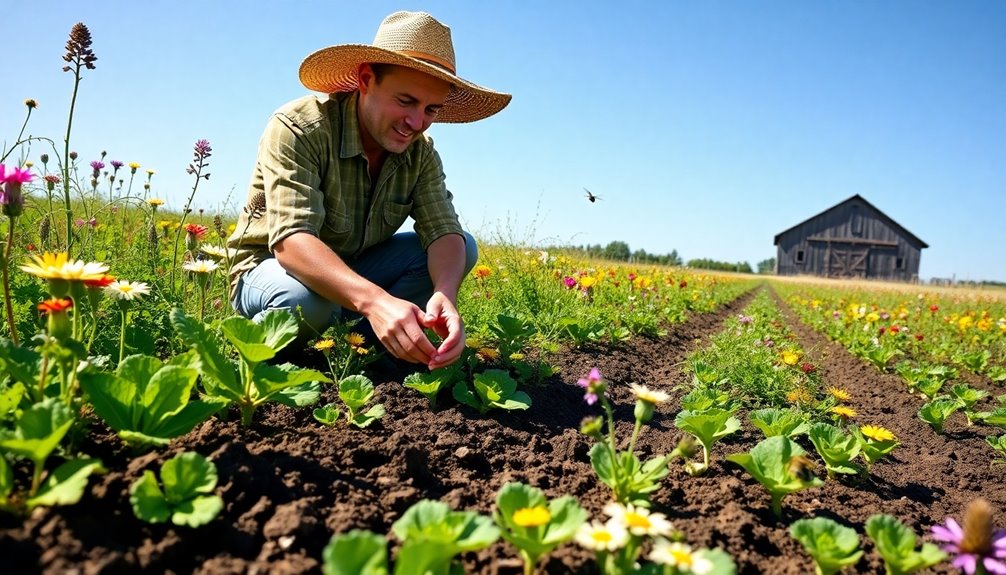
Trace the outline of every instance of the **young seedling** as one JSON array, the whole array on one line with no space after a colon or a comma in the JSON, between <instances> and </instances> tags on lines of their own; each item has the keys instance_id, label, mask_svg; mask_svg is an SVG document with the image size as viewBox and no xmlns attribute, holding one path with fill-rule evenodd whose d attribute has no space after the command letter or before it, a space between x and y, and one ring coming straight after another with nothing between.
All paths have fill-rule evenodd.
<instances>
[{"instance_id":1,"label":"young seedling","mask_svg":"<svg viewBox=\"0 0 1006 575\"><path fill-rule=\"evenodd\" d=\"M587 513L572 496L563 496L548 502L542 490L519 483L513 482L504 485L498 493L496 500L497 509L494 514L496 525L500 528L503 539L517 547L524 562L524 575L532 575L540 558L549 553L559 545L572 539L579 528L587 519Z\"/></svg>"},{"instance_id":2,"label":"young seedling","mask_svg":"<svg viewBox=\"0 0 1006 575\"><path fill-rule=\"evenodd\" d=\"M675 425L680 429L695 436L703 449L703 462L688 462L685 466L687 472L693 476L701 475L707 471L709 466L709 455L711 447L718 440L737 431L741 425L740 420L732 416L731 412L723 409L712 408L699 412L685 410L678 413L675 419Z\"/></svg>"},{"instance_id":3,"label":"young seedling","mask_svg":"<svg viewBox=\"0 0 1006 575\"><path fill-rule=\"evenodd\" d=\"M855 458L860 454L861 448L860 442L854 434L847 433L837 427L827 423L819 422L811 426L808 435L817 452L824 460L829 477L833 477L836 473L847 474L854 474L859 473L860 469L854 462Z\"/></svg>"},{"instance_id":4,"label":"young seedling","mask_svg":"<svg viewBox=\"0 0 1006 575\"><path fill-rule=\"evenodd\" d=\"M797 409L767 408L750 412L749 417L752 423L764 433L765 437L770 437L780 435L793 439L798 435L806 434L809 430L810 426L805 415Z\"/></svg>"},{"instance_id":5,"label":"young seedling","mask_svg":"<svg viewBox=\"0 0 1006 575\"><path fill-rule=\"evenodd\" d=\"M998 456L998 458L992 460L990 465L1006 465L1006 435L994 436L991 435L986 437L987 444L995 451Z\"/></svg>"},{"instance_id":6,"label":"young seedling","mask_svg":"<svg viewBox=\"0 0 1006 575\"><path fill-rule=\"evenodd\" d=\"M388 575L387 541L385 537L363 530L353 530L347 533L334 535L323 551L323 570L325 575Z\"/></svg>"},{"instance_id":7,"label":"young seedling","mask_svg":"<svg viewBox=\"0 0 1006 575\"><path fill-rule=\"evenodd\" d=\"M165 446L174 438L185 434L226 405L224 401L211 399L190 401L199 373L198 369L192 365L194 357L189 353L174 358L166 364L154 357L138 355L126 357L112 373L87 370L79 374L79 381L95 411L119 436L126 444L136 447Z\"/></svg>"},{"instance_id":8,"label":"young seedling","mask_svg":"<svg viewBox=\"0 0 1006 575\"><path fill-rule=\"evenodd\" d=\"M946 420L955 412L960 408L960 404L955 400L949 399L936 399L927 403L921 407L918 413L919 418L930 425L937 434L942 434Z\"/></svg>"},{"instance_id":9,"label":"young seedling","mask_svg":"<svg viewBox=\"0 0 1006 575\"><path fill-rule=\"evenodd\" d=\"M452 565L455 556L464 552L480 550L496 542L500 535L500 531L490 518L474 512L451 510L446 503L430 500L423 500L410 507L392 526L392 532L402 542L395 561L395 575L410 575L415 574L446 575L458 572Z\"/></svg>"},{"instance_id":10,"label":"young seedling","mask_svg":"<svg viewBox=\"0 0 1006 575\"><path fill-rule=\"evenodd\" d=\"M171 311L170 320L180 336L198 355L198 363L207 395L237 404L241 410L242 426L250 425L255 411L261 404L272 401L300 407L317 403L321 393L320 382L332 382L327 376L315 370L299 369L291 364L273 365L264 362L274 359L279 351L294 341L299 331L298 319L284 308L268 311L258 323L239 316L228 317L219 324L223 334L235 348L239 357L237 366L222 353L216 340L203 323L185 314L183 310L177 308Z\"/></svg>"},{"instance_id":11,"label":"young seedling","mask_svg":"<svg viewBox=\"0 0 1006 575\"><path fill-rule=\"evenodd\" d=\"M852 432L856 437L859 443L861 450L861 455L867 463L867 473L875 462L890 453L900 444L894 434L885 428L873 425L865 425L861 427L853 427Z\"/></svg>"},{"instance_id":12,"label":"young seedling","mask_svg":"<svg viewBox=\"0 0 1006 575\"><path fill-rule=\"evenodd\" d=\"M774 436L761 441L750 452L728 455L726 459L740 465L770 492L772 509L777 517L782 517L781 501L787 495L807 488L821 486L825 482L813 475L813 465L805 456L806 452L798 444L783 436Z\"/></svg>"},{"instance_id":13,"label":"young seedling","mask_svg":"<svg viewBox=\"0 0 1006 575\"><path fill-rule=\"evenodd\" d=\"M832 575L858 563L864 552L860 548L860 538L854 529L842 525L826 517L817 517L812 519L801 519L790 525L790 534L801 543L814 560L816 575Z\"/></svg>"},{"instance_id":14,"label":"young seedling","mask_svg":"<svg viewBox=\"0 0 1006 575\"><path fill-rule=\"evenodd\" d=\"M365 412L361 411L373 397L375 390L372 381L363 375L354 375L342 379L339 383L338 390L339 397L347 407L349 422L361 428L366 427L384 415L385 411L383 404L376 404Z\"/></svg>"},{"instance_id":15,"label":"young seedling","mask_svg":"<svg viewBox=\"0 0 1006 575\"><path fill-rule=\"evenodd\" d=\"M330 427L336 423L340 415L340 412L336 404L330 403L322 407L313 410L312 415L316 421Z\"/></svg>"},{"instance_id":16,"label":"young seedling","mask_svg":"<svg viewBox=\"0 0 1006 575\"><path fill-rule=\"evenodd\" d=\"M732 399L728 393L718 389L713 385L709 385L700 383L695 375L693 378L693 385L696 385L691 392L682 397L681 401L682 409L688 411L700 412L713 408L718 408L733 412L737 410L736 400Z\"/></svg>"},{"instance_id":17,"label":"young seedling","mask_svg":"<svg viewBox=\"0 0 1006 575\"><path fill-rule=\"evenodd\" d=\"M969 386L966 384L962 383L954 385L950 388L950 394L951 398L957 401L965 415L967 420L967 425L970 426L974 424L975 419L981 418L981 414L974 411L974 406L980 401L990 395L987 391L976 389Z\"/></svg>"},{"instance_id":18,"label":"young seedling","mask_svg":"<svg viewBox=\"0 0 1006 575\"><path fill-rule=\"evenodd\" d=\"M916 550L916 534L894 517L886 514L877 514L868 518L865 527L866 533L873 542L878 553L883 558L887 575L905 575L938 564L948 556L933 543L924 543L921 549Z\"/></svg>"},{"instance_id":19,"label":"young seedling","mask_svg":"<svg viewBox=\"0 0 1006 575\"><path fill-rule=\"evenodd\" d=\"M130 486L130 502L137 518L152 523L161 523L170 519L175 525L197 527L212 521L223 508L223 500L213 493L218 479L215 464L196 452L183 452L165 462L160 471L162 490L153 471L146 470L143 476Z\"/></svg>"},{"instance_id":20,"label":"young seedling","mask_svg":"<svg viewBox=\"0 0 1006 575\"><path fill-rule=\"evenodd\" d=\"M452 393L456 400L477 410L483 414L494 407L507 410L527 410L531 404L531 399L525 392L517 391L517 383L505 370L491 369L474 375L474 393L470 390L464 381L457 382L453 388Z\"/></svg>"},{"instance_id":21,"label":"young seedling","mask_svg":"<svg viewBox=\"0 0 1006 575\"><path fill-rule=\"evenodd\" d=\"M441 391L449 387L459 376L458 371L452 367L441 368L428 372L416 372L406 377L403 383L404 386L415 390L422 394L429 401L430 409L435 410L437 406L437 398Z\"/></svg>"}]
</instances>

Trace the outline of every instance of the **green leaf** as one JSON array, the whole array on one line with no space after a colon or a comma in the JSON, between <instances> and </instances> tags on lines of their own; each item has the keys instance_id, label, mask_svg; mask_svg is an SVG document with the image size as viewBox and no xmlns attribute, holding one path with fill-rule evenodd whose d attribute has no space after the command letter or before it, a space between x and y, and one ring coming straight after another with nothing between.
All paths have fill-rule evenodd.
<instances>
[{"instance_id":1,"label":"green leaf","mask_svg":"<svg viewBox=\"0 0 1006 575\"><path fill-rule=\"evenodd\" d=\"M478 398L475 395L468 387L464 381L457 381L453 387L452 392L453 396L458 402L484 413L487 409L484 409Z\"/></svg>"},{"instance_id":2,"label":"green leaf","mask_svg":"<svg viewBox=\"0 0 1006 575\"><path fill-rule=\"evenodd\" d=\"M202 322L188 316L179 308L174 308L170 315L170 321L184 342L195 350L199 359L199 366L201 371L215 380L220 386L205 385L208 392L225 397L233 401L239 401L243 395L244 390L239 381L235 365L220 352L217 342L207 330Z\"/></svg>"},{"instance_id":3,"label":"green leaf","mask_svg":"<svg viewBox=\"0 0 1006 575\"><path fill-rule=\"evenodd\" d=\"M347 406L354 413L365 405L374 396L374 386L371 380L363 375L352 375L340 380L338 387L338 393L340 398Z\"/></svg>"},{"instance_id":4,"label":"green leaf","mask_svg":"<svg viewBox=\"0 0 1006 575\"><path fill-rule=\"evenodd\" d=\"M161 523L168 520L172 512L171 508L158 483L153 471L146 470L141 478L134 482L130 488L130 502L137 518L150 523Z\"/></svg>"},{"instance_id":5,"label":"green leaf","mask_svg":"<svg viewBox=\"0 0 1006 575\"><path fill-rule=\"evenodd\" d=\"M385 415L385 409L383 404L376 404L370 408L366 413L358 414L352 419L352 423L358 427L365 428Z\"/></svg>"},{"instance_id":6,"label":"green leaf","mask_svg":"<svg viewBox=\"0 0 1006 575\"><path fill-rule=\"evenodd\" d=\"M422 394L429 401L431 410L435 408L437 396L451 381L456 373L453 369L447 368L439 368L430 372L416 372L407 376L403 382L403 385L408 388L414 389Z\"/></svg>"},{"instance_id":7,"label":"green leaf","mask_svg":"<svg viewBox=\"0 0 1006 575\"><path fill-rule=\"evenodd\" d=\"M68 505L78 503L87 485L88 478L95 473L105 473L106 469L102 466L102 462L97 459L74 459L66 462L55 469L42 484L36 496L25 501L29 510L39 506Z\"/></svg>"},{"instance_id":8,"label":"green leaf","mask_svg":"<svg viewBox=\"0 0 1006 575\"><path fill-rule=\"evenodd\" d=\"M0 419L4 418L8 415L15 414L23 398L27 397L27 389L21 382L16 382L8 388L0 392Z\"/></svg>"},{"instance_id":9,"label":"green leaf","mask_svg":"<svg viewBox=\"0 0 1006 575\"><path fill-rule=\"evenodd\" d=\"M776 435L783 435L792 439L797 435L806 434L810 427L804 415L796 409L788 409L768 408L754 411L749 414L750 421L768 437Z\"/></svg>"},{"instance_id":10,"label":"green leaf","mask_svg":"<svg viewBox=\"0 0 1006 575\"><path fill-rule=\"evenodd\" d=\"M244 361L250 364L256 364L273 359L276 354L276 350L265 343L266 331L261 325L241 316L232 316L222 321L220 325L222 333L235 348Z\"/></svg>"},{"instance_id":11,"label":"green leaf","mask_svg":"<svg viewBox=\"0 0 1006 575\"><path fill-rule=\"evenodd\" d=\"M252 398L257 403L267 400L284 389L315 382L331 382L331 379L319 371L307 369L299 369L291 364L285 364L278 366L266 364L258 364L253 371L253 385L255 393Z\"/></svg>"},{"instance_id":12,"label":"green leaf","mask_svg":"<svg viewBox=\"0 0 1006 575\"><path fill-rule=\"evenodd\" d=\"M0 457L0 506L6 504L9 496L13 491L14 487L13 472L5 457Z\"/></svg>"},{"instance_id":13,"label":"green leaf","mask_svg":"<svg viewBox=\"0 0 1006 575\"><path fill-rule=\"evenodd\" d=\"M183 452L170 459L163 464L160 476L164 486L165 495L169 502L181 502L195 497L200 494L211 493L217 484L218 479L215 465L205 457L195 452Z\"/></svg>"},{"instance_id":14,"label":"green leaf","mask_svg":"<svg viewBox=\"0 0 1006 575\"><path fill-rule=\"evenodd\" d=\"M74 417L69 407L56 398L48 398L24 411L16 424L13 436L0 440L0 449L25 457L40 467L58 445L74 423Z\"/></svg>"},{"instance_id":15,"label":"green leaf","mask_svg":"<svg viewBox=\"0 0 1006 575\"><path fill-rule=\"evenodd\" d=\"M445 503L429 500L423 500L410 507L392 526L392 531L398 539L405 543L425 542L431 546L438 544L446 544L445 551L449 551L451 557L461 552L478 550L489 546L499 538L500 532L490 519L474 512L464 511L453 511Z\"/></svg>"},{"instance_id":16,"label":"green leaf","mask_svg":"<svg viewBox=\"0 0 1006 575\"><path fill-rule=\"evenodd\" d=\"M902 575L935 565L945 559L947 555L936 546L926 542L920 550L915 549L917 538L915 533L893 516L885 514L875 514L867 519L865 526L866 533L873 541L878 554L884 559L887 572L892 575Z\"/></svg>"},{"instance_id":17,"label":"green leaf","mask_svg":"<svg viewBox=\"0 0 1006 575\"><path fill-rule=\"evenodd\" d=\"M811 487L823 486L823 481L808 473L808 466L804 464L806 452L798 444L783 436L774 436L762 440L748 453L727 455L726 459L740 465L766 488L772 497L772 509L777 516L781 516L781 501L785 495Z\"/></svg>"},{"instance_id":18,"label":"green leaf","mask_svg":"<svg viewBox=\"0 0 1006 575\"><path fill-rule=\"evenodd\" d=\"M795 522L790 526L790 534L801 543L814 560L821 575L829 575L837 573L846 567L855 565L863 555L860 545L859 537L854 529L839 524L833 520L825 517L817 517L812 519L802 519Z\"/></svg>"},{"instance_id":19,"label":"green leaf","mask_svg":"<svg viewBox=\"0 0 1006 575\"><path fill-rule=\"evenodd\" d=\"M208 523L214 519L223 508L223 499L216 495L202 495L183 501L176 506L171 516L172 523L181 526L197 527Z\"/></svg>"},{"instance_id":20,"label":"green leaf","mask_svg":"<svg viewBox=\"0 0 1006 575\"><path fill-rule=\"evenodd\" d=\"M291 407L304 407L317 404L321 397L322 389L321 384L316 381L281 389L273 398L278 403Z\"/></svg>"},{"instance_id":21,"label":"green leaf","mask_svg":"<svg viewBox=\"0 0 1006 575\"><path fill-rule=\"evenodd\" d=\"M497 494L495 520L497 525L501 528L503 538L528 555L532 564L540 557L552 550L560 544L572 539L576 531L587 520L587 512L582 509L574 497L563 496L548 503L544 494L540 489L512 481L503 486ZM549 513L548 523L536 526L521 526L514 521L514 515L518 510L545 506Z\"/></svg>"},{"instance_id":22,"label":"green leaf","mask_svg":"<svg viewBox=\"0 0 1006 575\"><path fill-rule=\"evenodd\" d=\"M695 436L705 448L709 449L714 442L726 436L735 432L740 428L741 422L727 410L719 408L710 408L701 412L697 412L685 410L678 413L675 419L675 426Z\"/></svg>"},{"instance_id":23,"label":"green leaf","mask_svg":"<svg viewBox=\"0 0 1006 575\"><path fill-rule=\"evenodd\" d=\"M20 383L26 388L32 389L38 387L41 359L41 354L33 349L17 346L9 338L0 338L0 373L6 373L11 377L12 381Z\"/></svg>"},{"instance_id":24,"label":"green leaf","mask_svg":"<svg viewBox=\"0 0 1006 575\"><path fill-rule=\"evenodd\" d=\"M323 551L323 569L324 575L388 575L387 543L385 538L370 532L361 530L354 530L344 534L335 534Z\"/></svg>"},{"instance_id":25,"label":"green leaf","mask_svg":"<svg viewBox=\"0 0 1006 575\"><path fill-rule=\"evenodd\" d=\"M335 424L340 414L339 409L333 404L328 404L324 406L313 410L312 415L317 421L327 426L331 426Z\"/></svg>"}]
</instances>

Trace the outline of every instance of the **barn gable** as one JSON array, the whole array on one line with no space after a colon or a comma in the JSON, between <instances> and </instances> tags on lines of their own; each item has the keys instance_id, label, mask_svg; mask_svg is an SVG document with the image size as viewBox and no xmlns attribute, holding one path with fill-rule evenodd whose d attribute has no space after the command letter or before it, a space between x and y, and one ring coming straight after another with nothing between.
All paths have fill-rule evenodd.
<instances>
[{"instance_id":1,"label":"barn gable","mask_svg":"<svg viewBox=\"0 0 1006 575\"><path fill-rule=\"evenodd\" d=\"M829 277L846 277L912 281L917 280L921 253L928 245L916 236L857 194L822 212L776 235L773 242L777 247L777 275L813 275Z\"/></svg>"}]
</instances>

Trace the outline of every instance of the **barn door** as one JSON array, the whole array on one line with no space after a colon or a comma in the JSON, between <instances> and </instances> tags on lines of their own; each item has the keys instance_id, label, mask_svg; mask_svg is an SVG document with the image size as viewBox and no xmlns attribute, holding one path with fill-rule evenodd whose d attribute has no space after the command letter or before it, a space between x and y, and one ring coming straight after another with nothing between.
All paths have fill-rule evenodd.
<instances>
[{"instance_id":1,"label":"barn door","mask_svg":"<svg viewBox=\"0 0 1006 575\"><path fill-rule=\"evenodd\" d=\"M839 278L865 278L867 274L867 265L869 253L869 247L831 245L828 263L828 276Z\"/></svg>"}]
</instances>

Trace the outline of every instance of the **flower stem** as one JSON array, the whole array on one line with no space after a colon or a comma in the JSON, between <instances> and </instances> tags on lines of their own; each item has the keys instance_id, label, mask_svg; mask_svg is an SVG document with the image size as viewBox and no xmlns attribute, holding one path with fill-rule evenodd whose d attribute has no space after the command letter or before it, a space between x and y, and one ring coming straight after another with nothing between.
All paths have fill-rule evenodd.
<instances>
[{"instance_id":1,"label":"flower stem","mask_svg":"<svg viewBox=\"0 0 1006 575\"><path fill-rule=\"evenodd\" d=\"M124 309L121 312L121 326L120 331L119 354L119 364L121 364L123 360L124 356L125 342L125 333L127 325L127 321L128 311Z\"/></svg>"},{"instance_id":2,"label":"flower stem","mask_svg":"<svg viewBox=\"0 0 1006 575\"><path fill-rule=\"evenodd\" d=\"M68 258L72 258L71 250L73 241L72 227L73 223L70 190L70 169L69 165L70 161L70 136L73 119L75 103L81 78L80 73L81 62L77 61L74 73L74 86L69 111L66 134L64 141L63 170L64 203L66 230L66 251Z\"/></svg>"},{"instance_id":3,"label":"flower stem","mask_svg":"<svg viewBox=\"0 0 1006 575\"><path fill-rule=\"evenodd\" d=\"M2 277L4 294L6 317L10 334L10 338L15 345L19 345L19 339L15 323L11 299L9 276L9 267L14 235L14 230L16 218L10 216L7 241L3 252L2 261Z\"/></svg>"}]
</instances>

